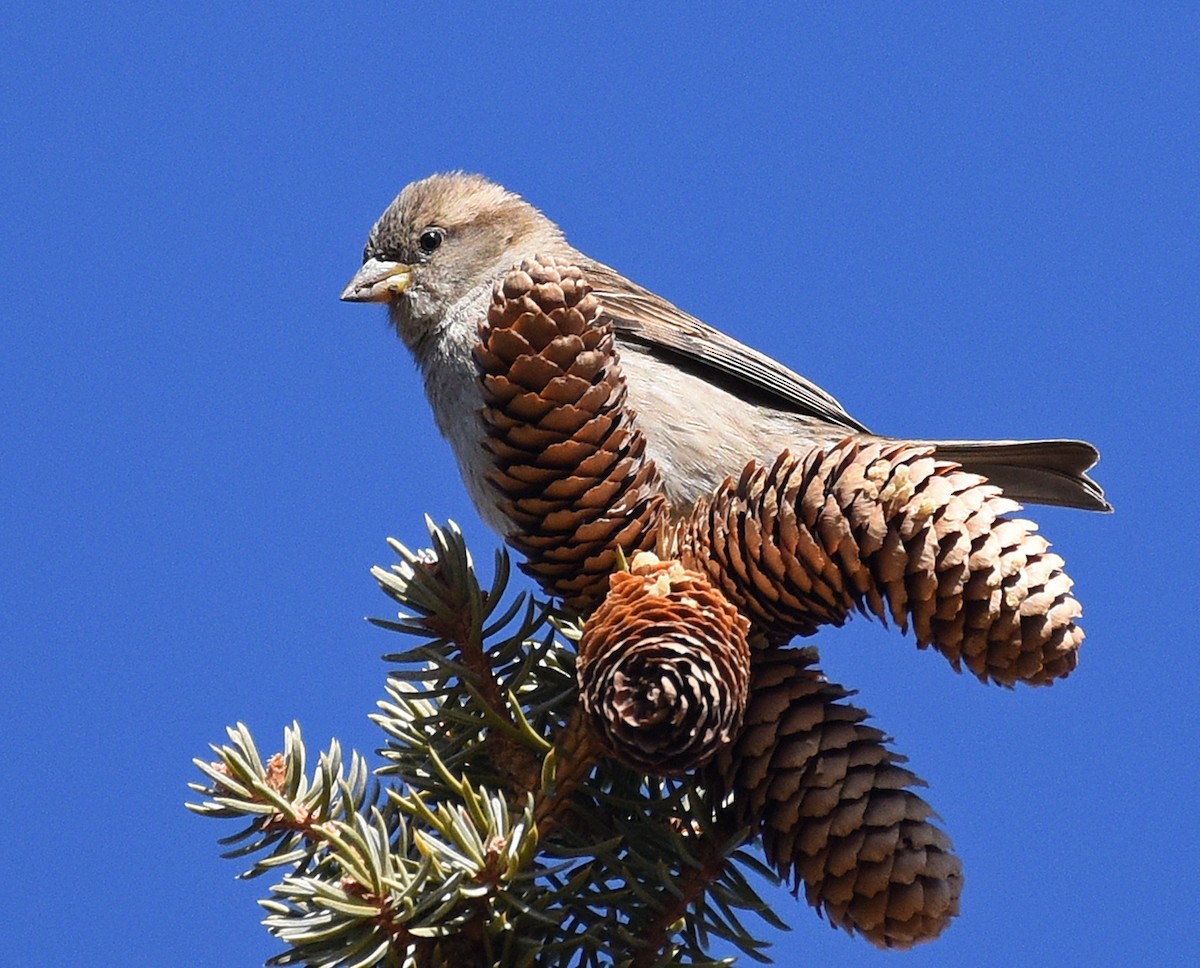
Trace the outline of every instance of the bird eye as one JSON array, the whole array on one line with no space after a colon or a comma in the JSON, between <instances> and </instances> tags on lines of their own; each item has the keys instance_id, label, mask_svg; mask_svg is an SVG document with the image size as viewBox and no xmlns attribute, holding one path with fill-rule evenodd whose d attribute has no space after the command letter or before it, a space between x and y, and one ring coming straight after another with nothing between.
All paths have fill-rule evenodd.
<instances>
[{"instance_id":1,"label":"bird eye","mask_svg":"<svg viewBox=\"0 0 1200 968\"><path fill-rule=\"evenodd\" d=\"M443 229L436 227L429 227L422 232L419 238L418 243L421 250L426 254L430 254L436 250L441 244L445 237L445 233Z\"/></svg>"}]
</instances>

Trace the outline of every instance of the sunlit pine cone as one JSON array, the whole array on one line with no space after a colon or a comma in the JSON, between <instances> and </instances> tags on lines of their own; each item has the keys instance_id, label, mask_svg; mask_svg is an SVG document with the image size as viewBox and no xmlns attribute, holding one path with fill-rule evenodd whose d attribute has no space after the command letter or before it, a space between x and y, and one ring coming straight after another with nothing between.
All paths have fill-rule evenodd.
<instances>
[{"instance_id":1,"label":"sunlit pine cone","mask_svg":"<svg viewBox=\"0 0 1200 968\"><path fill-rule=\"evenodd\" d=\"M595 733L613 757L642 772L659 776L678 775L703 765L735 738L745 711L750 674L749 623L700 572L686 570L677 561L660 561L651 553L642 553L634 557L629 571L613 573L609 594L587 621L579 644L578 673L581 703Z\"/></svg>"},{"instance_id":2,"label":"sunlit pine cone","mask_svg":"<svg viewBox=\"0 0 1200 968\"><path fill-rule=\"evenodd\" d=\"M886 748L884 733L863 723L868 713L842 701L852 693L826 680L816 667L815 649L768 649L754 654L751 694L742 730L734 744L720 753L710 769L722 789L732 791L735 822L761 835L766 859L780 875L804 887L807 900L837 926L862 935L880 947L908 947L937 937L958 912L963 873L946 834L928 821L934 810L909 788L925 784L901 765L905 758Z\"/></svg>"},{"instance_id":3,"label":"sunlit pine cone","mask_svg":"<svg viewBox=\"0 0 1200 968\"><path fill-rule=\"evenodd\" d=\"M1084 631L1074 623L1083 610L1070 593L1073 583L1032 522L1005 516L1021 508L983 478L930 455L931 447L903 442L849 438L826 450L781 455L771 467L751 462L737 481L727 480L707 503L701 502L680 531L679 556L688 566L702 569L776 643L813 632L822 624L842 625L854 609L914 630L919 647L935 646L958 670L964 665L983 682L1048 684L1074 670Z\"/></svg>"},{"instance_id":4,"label":"sunlit pine cone","mask_svg":"<svg viewBox=\"0 0 1200 968\"><path fill-rule=\"evenodd\" d=\"M665 511L656 469L644 456L645 442L626 403L626 393L610 325L597 323L601 306L578 268L541 257L509 272L496 290L475 352L486 405L482 413L495 468L488 476L501 494L500 507L513 526L506 540L527 558L522 567L550 593L576 608L587 608L603 597L620 548L628 555L654 547L657 525Z\"/></svg>"}]
</instances>

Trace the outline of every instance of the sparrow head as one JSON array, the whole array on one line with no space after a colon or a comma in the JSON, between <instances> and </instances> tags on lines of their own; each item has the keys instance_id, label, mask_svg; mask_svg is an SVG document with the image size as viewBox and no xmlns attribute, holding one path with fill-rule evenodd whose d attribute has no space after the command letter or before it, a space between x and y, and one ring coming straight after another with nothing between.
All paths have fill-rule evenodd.
<instances>
[{"instance_id":1,"label":"sparrow head","mask_svg":"<svg viewBox=\"0 0 1200 968\"><path fill-rule=\"evenodd\" d=\"M521 197L478 175L457 172L430 176L405 187L371 229L364 251L363 264L340 295L344 301L388 303L390 317L403 340L415 350L454 317L449 312L463 299L489 293L493 284L519 260L538 252L552 252L564 244L561 230Z\"/></svg>"}]
</instances>

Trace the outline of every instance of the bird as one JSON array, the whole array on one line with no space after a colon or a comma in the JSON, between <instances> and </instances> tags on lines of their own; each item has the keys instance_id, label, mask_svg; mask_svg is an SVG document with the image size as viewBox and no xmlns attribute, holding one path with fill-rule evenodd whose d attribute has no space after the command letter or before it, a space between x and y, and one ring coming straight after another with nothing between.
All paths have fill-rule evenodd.
<instances>
[{"instance_id":1,"label":"bird","mask_svg":"<svg viewBox=\"0 0 1200 968\"><path fill-rule=\"evenodd\" d=\"M560 227L524 198L478 174L451 172L424 177L405 186L370 229L361 265L341 294L342 301L386 303L390 321L417 363L437 427L451 445L469 495L483 520L503 536L512 528L487 477L492 465L479 412L482 402L473 351L495 287L521 261L546 256L578 266L600 302L602 321L612 326L628 399L646 443L646 455L656 463L672 514L679 517L754 459L769 465L782 452L829 446L848 437L881 439L853 416L828 392L780 362L709 325L570 245ZM1101 487L1087 473L1099 459L1097 447L1083 440L953 440L923 441L937 456L985 477L1016 501L1111 512Z\"/></svg>"}]
</instances>

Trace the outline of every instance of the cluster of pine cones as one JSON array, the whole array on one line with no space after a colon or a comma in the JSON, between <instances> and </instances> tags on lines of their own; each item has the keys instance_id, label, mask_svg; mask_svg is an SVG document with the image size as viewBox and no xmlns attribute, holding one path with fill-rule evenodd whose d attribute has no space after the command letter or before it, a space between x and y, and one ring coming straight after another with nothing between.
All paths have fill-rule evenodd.
<instances>
[{"instance_id":1,"label":"cluster of pine cones","mask_svg":"<svg viewBox=\"0 0 1200 968\"><path fill-rule=\"evenodd\" d=\"M549 593L587 617L578 660L581 702L594 733L608 754L644 773L665 776L697 771L729 801L734 822L760 835L768 861L834 923L883 947L906 947L938 936L958 910L963 871L946 834L931 822L933 810L912 788L923 786L839 686L822 676L814 649L787 647L792 638L845 622L855 611L892 621L985 682L1047 684L1073 670L1083 635L1063 562L997 487L912 443L850 437L828 448L779 455L772 466L753 462L684 515L672 514L630 408L611 332L583 274L573 266L542 259L512 270L496 291L476 350L497 489L513 529L507 540L527 559L522 567Z\"/></svg>"}]
</instances>

